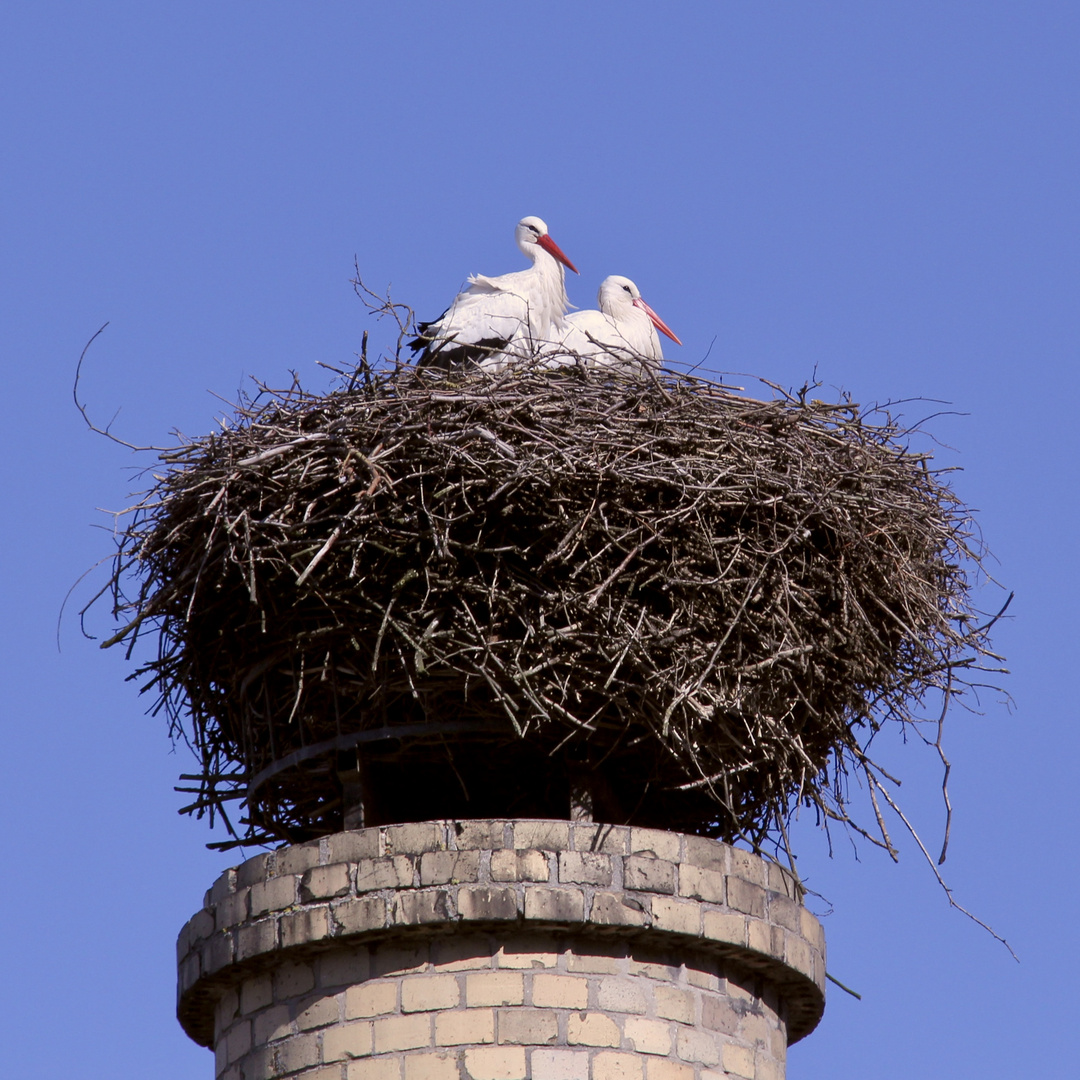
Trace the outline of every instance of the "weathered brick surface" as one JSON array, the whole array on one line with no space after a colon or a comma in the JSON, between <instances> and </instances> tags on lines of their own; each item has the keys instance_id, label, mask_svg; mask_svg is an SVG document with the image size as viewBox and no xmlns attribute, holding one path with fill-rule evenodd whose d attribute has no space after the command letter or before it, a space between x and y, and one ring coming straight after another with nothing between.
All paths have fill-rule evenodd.
<instances>
[{"instance_id":1,"label":"weathered brick surface","mask_svg":"<svg viewBox=\"0 0 1080 1080\"><path fill-rule=\"evenodd\" d=\"M237 868L230 868L222 873L207 892L205 903L207 907L219 903L224 897L237 890L237 879L238 873Z\"/></svg>"},{"instance_id":2,"label":"weathered brick surface","mask_svg":"<svg viewBox=\"0 0 1080 1080\"><path fill-rule=\"evenodd\" d=\"M604 979L599 982L597 1001L600 1008L608 1012L645 1013L647 1006L646 987L642 980L612 979Z\"/></svg>"},{"instance_id":3,"label":"weathered brick surface","mask_svg":"<svg viewBox=\"0 0 1080 1080\"><path fill-rule=\"evenodd\" d=\"M313 940L320 940L329 936L330 921L328 907L317 907L285 914L280 921L279 928L282 948L286 949L292 946L304 944Z\"/></svg>"},{"instance_id":4,"label":"weathered brick surface","mask_svg":"<svg viewBox=\"0 0 1080 1080\"><path fill-rule=\"evenodd\" d=\"M273 1000L273 991L271 978L268 972L253 977L241 984L239 999L239 1007L242 1014L247 1016L270 1005Z\"/></svg>"},{"instance_id":5,"label":"weathered brick surface","mask_svg":"<svg viewBox=\"0 0 1080 1080\"><path fill-rule=\"evenodd\" d=\"M706 838L696 836L686 835L682 837L683 849L682 865L691 865L701 869L706 869L722 873L726 872L729 866L728 854L732 849L725 845L719 844Z\"/></svg>"},{"instance_id":6,"label":"weathered brick surface","mask_svg":"<svg viewBox=\"0 0 1080 1080\"><path fill-rule=\"evenodd\" d=\"M454 1053L409 1054L404 1060L404 1080L459 1080L459 1073L457 1057Z\"/></svg>"},{"instance_id":7,"label":"weathered brick surface","mask_svg":"<svg viewBox=\"0 0 1080 1080\"><path fill-rule=\"evenodd\" d=\"M258 882L265 881L267 876L267 866L272 857L270 853L257 855L222 875L215 884L215 888L232 874L232 887L238 889L246 887Z\"/></svg>"},{"instance_id":8,"label":"weathered brick surface","mask_svg":"<svg viewBox=\"0 0 1080 1080\"><path fill-rule=\"evenodd\" d=\"M659 985L653 988L656 1016L675 1021L692 1025L695 1021L695 995L689 990L673 986Z\"/></svg>"},{"instance_id":9,"label":"weathered brick surface","mask_svg":"<svg viewBox=\"0 0 1080 1080\"><path fill-rule=\"evenodd\" d=\"M200 964L203 972L215 972L231 964L235 956L234 941L233 935L228 932L220 932L215 934L204 943L200 951Z\"/></svg>"},{"instance_id":10,"label":"weathered brick surface","mask_svg":"<svg viewBox=\"0 0 1080 1080\"><path fill-rule=\"evenodd\" d=\"M324 1062L332 1062L369 1056L373 1050L372 1023L362 1021L343 1024L329 1030L323 1034L322 1057Z\"/></svg>"},{"instance_id":11,"label":"weathered brick surface","mask_svg":"<svg viewBox=\"0 0 1080 1080\"><path fill-rule=\"evenodd\" d=\"M683 864L679 870L679 895L716 904L725 904L727 877L720 871L700 868L692 864Z\"/></svg>"},{"instance_id":12,"label":"weathered brick surface","mask_svg":"<svg viewBox=\"0 0 1080 1080\"><path fill-rule=\"evenodd\" d=\"M672 862L640 855L628 857L625 864L625 885L626 889L639 890L667 894L675 894L676 865Z\"/></svg>"},{"instance_id":13,"label":"weathered brick surface","mask_svg":"<svg viewBox=\"0 0 1080 1080\"><path fill-rule=\"evenodd\" d=\"M298 1012L296 1019L298 1029L302 1031L315 1029L338 1023L340 1016L340 1003L335 997L327 997L318 999L309 1003Z\"/></svg>"},{"instance_id":14,"label":"weathered brick surface","mask_svg":"<svg viewBox=\"0 0 1080 1080\"><path fill-rule=\"evenodd\" d=\"M680 860L681 838L680 834L651 829L631 828L630 833L630 852L674 863Z\"/></svg>"},{"instance_id":15,"label":"weathered brick surface","mask_svg":"<svg viewBox=\"0 0 1080 1080\"><path fill-rule=\"evenodd\" d=\"M624 1033L627 1043L638 1052L652 1055L669 1056L672 1046L671 1024L642 1017L627 1017L624 1026Z\"/></svg>"},{"instance_id":16,"label":"weathered brick surface","mask_svg":"<svg viewBox=\"0 0 1080 1080\"><path fill-rule=\"evenodd\" d=\"M271 918L238 926L235 932L235 956L238 962L273 951L277 947L278 937L278 920Z\"/></svg>"},{"instance_id":17,"label":"weathered brick surface","mask_svg":"<svg viewBox=\"0 0 1080 1080\"><path fill-rule=\"evenodd\" d=\"M801 934L802 926L801 916L804 910L801 906L783 894L772 892L767 897L769 920L797 934Z\"/></svg>"},{"instance_id":18,"label":"weathered brick surface","mask_svg":"<svg viewBox=\"0 0 1080 1080\"><path fill-rule=\"evenodd\" d=\"M559 882L565 882L606 886L610 886L612 882L612 868L610 856L588 852L571 852L559 852L558 858Z\"/></svg>"},{"instance_id":19,"label":"weathered brick surface","mask_svg":"<svg viewBox=\"0 0 1080 1080\"><path fill-rule=\"evenodd\" d=\"M249 918L250 889L244 889L237 892L232 892L224 895L214 908L214 919L218 930L229 928Z\"/></svg>"},{"instance_id":20,"label":"weathered brick surface","mask_svg":"<svg viewBox=\"0 0 1080 1080\"><path fill-rule=\"evenodd\" d=\"M592 1072L593 1080L642 1080L643 1076L644 1064L641 1058L636 1054L607 1051L596 1054L594 1059Z\"/></svg>"},{"instance_id":21,"label":"weathered brick surface","mask_svg":"<svg viewBox=\"0 0 1080 1080\"><path fill-rule=\"evenodd\" d=\"M373 952L372 961L372 974L378 976L393 976L426 970L430 957L429 943L425 938L411 935L409 937L380 944Z\"/></svg>"},{"instance_id":22,"label":"weathered brick surface","mask_svg":"<svg viewBox=\"0 0 1080 1080\"><path fill-rule=\"evenodd\" d=\"M350 890L350 878L349 865L344 862L331 865L318 867L308 870L302 875L300 883L300 900L306 903L316 900L340 897L346 895Z\"/></svg>"},{"instance_id":23,"label":"weathered brick surface","mask_svg":"<svg viewBox=\"0 0 1080 1080\"><path fill-rule=\"evenodd\" d=\"M179 934L177 941L177 949L178 963L190 950L198 948L200 942L211 936L220 926L215 927L215 909L211 907L205 907L192 917ZM209 899L214 890L210 890L207 895Z\"/></svg>"},{"instance_id":24,"label":"weathered brick surface","mask_svg":"<svg viewBox=\"0 0 1080 1080\"><path fill-rule=\"evenodd\" d=\"M751 918L748 923L748 943L750 948L769 955L782 955L784 944L784 929L780 926L774 925L763 920Z\"/></svg>"},{"instance_id":25,"label":"weathered brick surface","mask_svg":"<svg viewBox=\"0 0 1080 1080\"><path fill-rule=\"evenodd\" d=\"M807 942L794 934L787 933L783 935L784 941L784 956L787 963L796 970L809 977L813 976L814 955Z\"/></svg>"},{"instance_id":26,"label":"weathered brick surface","mask_svg":"<svg viewBox=\"0 0 1080 1080\"><path fill-rule=\"evenodd\" d=\"M536 1045L555 1044L558 1040L558 1016L552 1010L523 1008L499 1009L497 1016L498 1035L497 1040L500 1044L515 1044Z\"/></svg>"},{"instance_id":27,"label":"weathered brick surface","mask_svg":"<svg viewBox=\"0 0 1080 1080\"><path fill-rule=\"evenodd\" d=\"M669 1060L650 1058L646 1063L646 1080L694 1080L694 1070L692 1066ZM704 1080L705 1074L702 1074Z\"/></svg>"},{"instance_id":28,"label":"weathered brick surface","mask_svg":"<svg viewBox=\"0 0 1080 1080\"><path fill-rule=\"evenodd\" d=\"M568 1017L567 1040L570 1045L583 1045L597 1047L617 1047L621 1045L621 1028L613 1018L603 1013L595 1012L591 1013L573 1013Z\"/></svg>"},{"instance_id":29,"label":"weathered brick surface","mask_svg":"<svg viewBox=\"0 0 1080 1080\"><path fill-rule=\"evenodd\" d=\"M457 850L471 849L498 850L504 849L507 823L502 821L466 821L453 823Z\"/></svg>"},{"instance_id":30,"label":"weathered brick surface","mask_svg":"<svg viewBox=\"0 0 1080 1080\"><path fill-rule=\"evenodd\" d=\"M251 916L256 918L269 912L276 911L290 907L297 902L297 879L290 875L255 883L250 890L250 904Z\"/></svg>"},{"instance_id":31,"label":"weathered brick surface","mask_svg":"<svg viewBox=\"0 0 1080 1080\"><path fill-rule=\"evenodd\" d=\"M700 905L689 901L682 901L666 897L657 896L653 898L651 908L652 912L653 926L659 929L695 936L700 933L700 923L702 916Z\"/></svg>"},{"instance_id":32,"label":"weathered brick surface","mask_svg":"<svg viewBox=\"0 0 1080 1080\"><path fill-rule=\"evenodd\" d=\"M472 1044L487 1044L495 1042L495 1015L493 1009L470 1008L470 1009L442 1012L435 1017L435 1044L442 1046L452 1046Z\"/></svg>"},{"instance_id":33,"label":"weathered brick surface","mask_svg":"<svg viewBox=\"0 0 1080 1080\"><path fill-rule=\"evenodd\" d=\"M418 891L399 892L393 899L390 906L390 919L392 924L402 926L449 922L453 917L453 909L450 893L445 889Z\"/></svg>"},{"instance_id":34,"label":"weathered brick surface","mask_svg":"<svg viewBox=\"0 0 1080 1080\"><path fill-rule=\"evenodd\" d=\"M630 830L624 827L615 827L608 825L585 824L577 823L572 826L572 846L575 851L624 855L630 853Z\"/></svg>"},{"instance_id":35,"label":"weathered brick surface","mask_svg":"<svg viewBox=\"0 0 1080 1080\"><path fill-rule=\"evenodd\" d=\"M177 942L182 1021L203 1041L214 1042L220 1080L272 1075L307 1080L603 1080L783 1080L788 1029L781 1016L791 1016L795 1038L814 1023L824 976L824 939L819 922L796 901L798 889L786 871L712 840L652 830L561 821L422 822L349 832L257 857L220 876Z\"/></svg>"},{"instance_id":36,"label":"weathered brick surface","mask_svg":"<svg viewBox=\"0 0 1080 1080\"><path fill-rule=\"evenodd\" d=\"M622 893L598 893L593 898L588 921L601 925L622 926L644 926L649 924L649 914L641 900Z\"/></svg>"},{"instance_id":37,"label":"weathered brick surface","mask_svg":"<svg viewBox=\"0 0 1080 1080\"><path fill-rule=\"evenodd\" d=\"M717 911L705 911L703 917L703 932L705 937L712 940L740 945L745 945L747 941L747 920L744 916Z\"/></svg>"},{"instance_id":38,"label":"weathered brick surface","mask_svg":"<svg viewBox=\"0 0 1080 1080\"><path fill-rule=\"evenodd\" d=\"M262 1011L256 1016L253 1022L253 1032L255 1044L262 1045L284 1038L293 1033L293 1024L291 1018L291 1010L287 1004L282 1004L273 1006Z\"/></svg>"},{"instance_id":39,"label":"weathered brick surface","mask_svg":"<svg viewBox=\"0 0 1080 1080\"><path fill-rule=\"evenodd\" d=\"M726 1043L723 1047L722 1058L723 1068L728 1074L753 1080L755 1072L754 1052L748 1048Z\"/></svg>"},{"instance_id":40,"label":"weathered brick surface","mask_svg":"<svg viewBox=\"0 0 1080 1080\"><path fill-rule=\"evenodd\" d=\"M373 1017L394 1012L397 1007L399 989L397 981L380 981L350 987L345 993L345 1016L350 1019Z\"/></svg>"},{"instance_id":41,"label":"weathered brick surface","mask_svg":"<svg viewBox=\"0 0 1080 1080\"><path fill-rule=\"evenodd\" d=\"M316 986L312 964L304 962L285 961L274 970L273 978L275 999L279 1001L295 998L311 991Z\"/></svg>"},{"instance_id":42,"label":"weathered brick surface","mask_svg":"<svg viewBox=\"0 0 1080 1080\"><path fill-rule=\"evenodd\" d=\"M435 851L422 854L420 861L420 882L422 886L467 882L471 883L476 881L479 867L480 855L478 851Z\"/></svg>"},{"instance_id":43,"label":"weathered brick surface","mask_svg":"<svg viewBox=\"0 0 1080 1080\"><path fill-rule=\"evenodd\" d=\"M294 1072L317 1064L319 1060L319 1039L315 1033L306 1033L289 1037L281 1042L275 1050L275 1060L280 1073Z\"/></svg>"},{"instance_id":44,"label":"weathered brick surface","mask_svg":"<svg viewBox=\"0 0 1080 1080\"><path fill-rule=\"evenodd\" d=\"M403 1012L412 1012L454 1008L459 1004L461 994L458 980L455 976L446 974L408 979L402 982L401 993L401 1007Z\"/></svg>"},{"instance_id":45,"label":"weathered brick surface","mask_svg":"<svg viewBox=\"0 0 1080 1080\"><path fill-rule=\"evenodd\" d=\"M472 937L441 937L432 941L429 954L432 971L447 972L456 972L474 970L491 967L490 943L482 938Z\"/></svg>"},{"instance_id":46,"label":"weathered brick surface","mask_svg":"<svg viewBox=\"0 0 1080 1080\"><path fill-rule=\"evenodd\" d=\"M557 967L560 954L553 948L553 942L548 938L533 933L520 937L516 936L500 946L494 957L496 967L529 970Z\"/></svg>"},{"instance_id":47,"label":"weathered brick surface","mask_svg":"<svg viewBox=\"0 0 1080 1080\"><path fill-rule=\"evenodd\" d=\"M415 869L414 860L406 856L391 856L383 858L360 859L357 865L356 889L360 893L384 889L398 889L412 886Z\"/></svg>"},{"instance_id":48,"label":"weathered brick surface","mask_svg":"<svg viewBox=\"0 0 1080 1080\"><path fill-rule=\"evenodd\" d=\"M518 918L519 912L518 898L514 889L482 886L461 889L458 894L458 909L462 918L476 921L495 920L514 920Z\"/></svg>"},{"instance_id":49,"label":"weathered brick surface","mask_svg":"<svg viewBox=\"0 0 1080 1080\"><path fill-rule=\"evenodd\" d=\"M526 1073L526 1059L524 1047L493 1047L466 1050L464 1054L464 1063L466 1075L473 1080L524 1080Z\"/></svg>"},{"instance_id":50,"label":"weathered brick surface","mask_svg":"<svg viewBox=\"0 0 1080 1080\"><path fill-rule=\"evenodd\" d=\"M697 1029L683 1027L678 1030L676 1035L677 1051L678 1057L684 1061L695 1062L710 1066L718 1065L720 1058L720 1045L718 1041L711 1033Z\"/></svg>"},{"instance_id":51,"label":"weathered brick surface","mask_svg":"<svg viewBox=\"0 0 1080 1080\"><path fill-rule=\"evenodd\" d=\"M190 954L178 964L178 992L182 997L195 986L201 975L201 969L200 958L198 954Z\"/></svg>"},{"instance_id":52,"label":"weathered brick surface","mask_svg":"<svg viewBox=\"0 0 1080 1080\"><path fill-rule=\"evenodd\" d=\"M555 1009L584 1009L588 1006L589 988L588 980L583 978L556 974L535 974L532 980L532 1005Z\"/></svg>"},{"instance_id":53,"label":"weathered brick surface","mask_svg":"<svg viewBox=\"0 0 1080 1080\"><path fill-rule=\"evenodd\" d=\"M758 885L764 888L768 885L769 877L769 863L741 849L729 848L727 852L729 871L732 875Z\"/></svg>"},{"instance_id":54,"label":"weathered brick surface","mask_svg":"<svg viewBox=\"0 0 1080 1080\"><path fill-rule=\"evenodd\" d=\"M432 1045L432 1020L428 1013L414 1015L392 1016L378 1019L373 1022L374 1047L376 1053L413 1049Z\"/></svg>"},{"instance_id":55,"label":"weathered brick surface","mask_svg":"<svg viewBox=\"0 0 1080 1080\"><path fill-rule=\"evenodd\" d=\"M274 852L273 871L274 876L302 874L309 869L318 865L320 861L320 841L316 840L306 843L292 846Z\"/></svg>"},{"instance_id":56,"label":"weathered brick surface","mask_svg":"<svg viewBox=\"0 0 1080 1080\"><path fill-rule=\"evenodd\" d=\"M500 850L491 852L491 878L496 881L514 881L545 882L549 881L550 871L547 856L543 852L536 850L517 851L513 850Z\"/></svg>"},{"instance_id":57,"label":"weathered brick surface","mask_svg":"<svg viewBox=\"0 0 1080 1080\"><path fill-rule=\"evenodd\" d=\"M370 973L370 956L368 950L362 947L342 947L320 957L317 963L319 985L325 988L332 987L353 986L368 978Z\"/></svg>"},{"instance_id":58,"label":"weathered brick surface","mask_svg":"<svg viewBox=\"0 0 1080 1080\"><path fill-rule=\"evenodd\" d=\"M380 855L380 831L376 829L369 829L335 834L325 839L328 864L341 863L354 863L363 858L371 858Z\"/></svg>"},{"instance_id":59,"label":"weathered brick surface","mask_svg":"<svg viewBox=\"0 0 1080 1080\"><path fill-rule=\"evenodd\" d=\"M387 901L379 897L371 897L344 901L331 906L330 912L332 921L339 934L357 934L381 928L385 925L387 916Z\"/></svg>"},{"instance_id":60,"label":"weathered brick surface","mask_svg":"<svg viewBox=\"0 0 1080 1080\"><path fill-rule=\"evenodd\" d=\"M589 1080L589 1053L580 1051L552 1049L537 1049L531 1053L531 1066L532 1080Z\"/></svg>"},{"instance_id":61,"label":"weathered brick surface","mask_svg":"<svg viewBox=\"0 0 1080 1080\"><path fill-rule=\"evenodd\" d=\"M242 1021L231 1028L226 1038L226 1061L231 1064L239 1060L250 1051L252 1044L252 1026L250 1022Z\"/></svg>"},{"instance_id":62,"label":"weathered brick surface","mask_svg":"<svg viewBox=\"0 0 1080 1080\"><path fill-rule=\"evenodd\" d=\"M445 848L447 830L445 824L429 822L388 826L383 829L383 850L389 854L419 854Z\"/></svg>"},{"instance_id":63,"label":"weathered brick surface","mask_svg":"<svg viewBox=\"0 0 1080 1080\"><path fill-rule=\"evenodd\" d=\"M525 888L525 917L532 920L574 923L584 921L584 893L579 889L560 889L538 886Z\"/></svg>"},{"instance_id":64,"label":"weathered brick surface","mask_svg":"<svg viewBox=\"0 0 1080 1080\"><path fill-rule=\"evenodd\" d=\"M745 1010L729 998L710 994L705 996L702 1005L702 1024L707 1029L729 1035L737 1035Z\"/></svg>"},{"instance_id":65,"label":"weathered brick surface","mask_svg":"<svg viewBox=\"0 0 1080 1080\"><path fill-rule=\"evenodd\" d=\"M729 877L727 884L728 904L732 909L759 918L765 918L765 904L766 892L761 886L737 877Z\"/></svg>"},{"instance_id":66,"label":"weathered brick surface","mask_svg":"<svg viewBox=\"0 0 1080 1080\"><path fill-rule=\"evenodd\" d=\"M547 822L520 821L512 823L514 849L534 849L564 851L569 849L569 824L562 822Z\"/></svg>"},{"instance_id":67,"label":"weathered brick surface","mask_svg":"<svg viewBox=\"0 0 1080 1080\"><path fill-rule=\"evenodd\" d=\"M521 973L512 971L499 971L466 975L466 1002L470 1006L494 1005L498 1006L523 1004L524 998L524 977Z\"/></svg>"},{"instance_id":68,"label":"weathered brick surface","mask_svg":"<svg viewBox=\"0 0 1080 1080\"><path fill-rule=\"evenodd\" d=\"M341 1080L341 1070L339 1065L325 1065L313 1069L307 1070L300 1074L297 1074L297 1080ZM241 1080L246 1080L246 1078L241 1078Z\"/></svg>"},{"instance_id":69,"label":"weathered brick surface","mask_svg":"<svg viewBox=\"0 0 1080 1080\"><path fill-rule=\"evenodd\" d=\"M346 1075L349 1080L402 1080L402 1058L395 1056L364 1058L348 1063Z\"/></svg>"}]
</instances>

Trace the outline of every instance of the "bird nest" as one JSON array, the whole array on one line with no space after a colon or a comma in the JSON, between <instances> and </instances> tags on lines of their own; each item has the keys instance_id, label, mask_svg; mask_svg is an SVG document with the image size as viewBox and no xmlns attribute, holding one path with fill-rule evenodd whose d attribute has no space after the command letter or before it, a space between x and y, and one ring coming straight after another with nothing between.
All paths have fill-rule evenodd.
<instances>
[{"instance_id":1,"label":"bird nest","mask_svg":"<svg viewBox=\"0 0 1080 1080\"><path fill-rule=\"evenodd\" d=\"M164 453L154 487L123 521L112 580L116 612L127 622L106 645L156 636L156 654L135 673L198 757L189 812L225 815L235 843L304 840L353 824L457 816L581 816L742 839L756 849L782 836L794 808L807 805L891 847L876 797L893 800L866 747L883 724L908 725L971 685L989 644L970 597L978 564L967 509L886 413L784 395L762 402L696 378L621 379L570 369L505 377L396 371L321 397L293 388L248 400L224 429ZM866 828L849 814L848 780L856 773L868 783L874 814Z\"/></svg>"}]
</instances>

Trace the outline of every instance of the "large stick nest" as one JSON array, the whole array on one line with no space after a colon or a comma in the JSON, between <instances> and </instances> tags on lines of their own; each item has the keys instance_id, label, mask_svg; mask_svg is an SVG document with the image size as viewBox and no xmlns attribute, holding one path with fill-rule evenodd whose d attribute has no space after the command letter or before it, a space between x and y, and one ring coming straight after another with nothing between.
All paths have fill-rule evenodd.
<instances>
[{"instance_id":1,"label":"large stick nest","mask_svg":"<svg viewBox=\"0 0 1080 1080\"><path fill-rule=\"evenodd\" d=\"M883 779L865 749L883 723L916 721L923 707L960 692L988 646L969 597L978 562L964 505L888 414L789 396L759 402L698 379L622 380L573 371L504 377L384 375L324 397L293 389L249 401L225 429L167 452L155 486L125 521L113 578L117 606L130 620L110 644L156 630L157 654L137 672L200 759L191 811L222 811L228 799L244 799L235 835L245 841L300 840L339 829L353 790L366 800L367 821L425 816L592 813L599 820L628 821L761 843L779 837L794 806L809 803L828 819L848 820L846 777L857 770L878 793ZM875 801L878 836L889 844Z\"/></svg>"}]
</instances>

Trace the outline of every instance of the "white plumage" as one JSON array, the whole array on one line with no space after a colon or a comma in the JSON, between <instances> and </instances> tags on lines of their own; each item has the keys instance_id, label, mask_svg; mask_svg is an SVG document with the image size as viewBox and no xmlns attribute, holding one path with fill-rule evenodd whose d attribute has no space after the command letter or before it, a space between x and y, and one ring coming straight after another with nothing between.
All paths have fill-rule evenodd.
<instances>
[{"instance_id":1,"label":"white plumage","mask_svg":"<svg viewBox=\"0 0 1080 1080\"><path fill-rule=\"evenodd\" d=\"M437 320L418 325L418 335L409 345L418 354L417 365L448 368L472 362L476 364L503 352L522 359L534 355L540 344L558 337L564 329L567 306L563 266L578 271L549 236L547 226L539 217L524 217L516 226L515 241L532 263L528 269L496 277L472 275L467 286Z\"/></svg>"},{"instance_id":2,"label":"white plumage","mask_svg":"<svg viewBox=\"0 0 1080 1080\"><path fill-rule=\"evenodd\" d=\"M566 317L566 328L556 343L544 351L550 357L543 366L565 366L582 361L590 367L632 371L645 367L655 369L663 359L657 329L680 345L680 340L644 300L634 282L624 276L612 275L602 281L598 294L599 310L584 310Z\"/></svg>"}]
</instances>

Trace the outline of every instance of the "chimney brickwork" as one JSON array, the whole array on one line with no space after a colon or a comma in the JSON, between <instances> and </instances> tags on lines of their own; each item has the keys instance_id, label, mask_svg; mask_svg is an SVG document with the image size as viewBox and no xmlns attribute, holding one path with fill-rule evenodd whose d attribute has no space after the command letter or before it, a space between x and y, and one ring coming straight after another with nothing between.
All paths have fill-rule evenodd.
<instances>
[{"instance_id":1,"label":"chimney brickwork","mask_svg":"<svg viewBox=\"0 0 1080 1080\"><path fill-rule=\"evenodd\" d=\"M797 900L791 879L779 866L711 839L653 830L562 821L488 820L403 824L345 832L256 857L221 875L178 939L180 1021L194 1040L215 1050L218 1080L717 1080L784 1080L786 1046L814 1029L824 1007L824 938L820 924Z\"/></svg>"}]
</instances>

